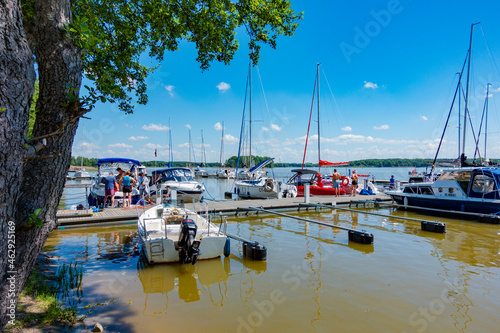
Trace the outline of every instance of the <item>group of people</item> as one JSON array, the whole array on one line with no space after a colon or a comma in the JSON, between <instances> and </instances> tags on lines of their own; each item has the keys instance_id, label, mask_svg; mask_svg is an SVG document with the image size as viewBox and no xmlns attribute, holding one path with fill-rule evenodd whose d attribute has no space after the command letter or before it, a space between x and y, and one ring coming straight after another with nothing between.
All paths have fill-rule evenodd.
<instances>
[{"instance_id":1,"label":"group of people","mask_svg":"<svg viewBox=\"0 0 500 333\"><path fill-rule=\"evenodd\" d=\"M114 207L114 200L116 192L120 190L120 186L123 193L123 207L131 207L133 187L138 183L138 187L142 201L147 200L151 205L152 201L150 199L149 179L147 176L147 171L141 172L139 174L139 179L137 180L131 176L131 171L124 171L120 168L117 168L118 175L115 177L112 171L104 179L105 190L104 205L107 201L108 197L110 197L111 207ZM128 201L124 200L128 198Z\"/></svg>"}]
</instances>

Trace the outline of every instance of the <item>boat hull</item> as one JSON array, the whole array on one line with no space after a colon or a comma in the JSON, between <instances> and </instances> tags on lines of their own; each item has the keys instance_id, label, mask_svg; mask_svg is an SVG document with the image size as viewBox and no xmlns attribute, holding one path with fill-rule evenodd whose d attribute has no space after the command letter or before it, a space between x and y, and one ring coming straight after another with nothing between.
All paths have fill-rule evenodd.
<instances>
[{"instance_id":1,"label":"boat hull","mask_svg":"<svg viewBox=\"0 0 500 333\"><path fill-rule=\"evenodd\" d=\"M145 211L140 217L138 221L138 236L148 262L152 264L157 263L167 263L180 262L178 242L180 237L181 231L180 225L182 220L189 220L196 224L197 227L194 240L200 242L198 260L219 258L223 255L227 237L224 233L220 232L220 228L209 222L200 215L182 208L172 207L165 208L163 205L159 205Z\"/></svg>"},{"instance_id":2,"label":"boat hull","mask_svg":"<svg viewBox=\"0 0 500 333\"><path fill-rule=\"evenodd\" d=\"M311 186L310 189L310 195L315 196L335 196L337 193L333 187L323 187ZM297 196L299 197L303 197L304 195L304 186L298 186L297 191ZM342 188L338 189L339 193L338 194L342 195L346 194L346 191Z\"/></svg>"},{"instance_id":3,"label":"boat hull","mask_svg":"<svg viewBox=\"0 0 500 333\"><path fill-rule=\"evenodd\" d=\"M480 199L447 199L432 197L427 198L398 194L388 193L398 204L403 205L425 208L462 212L484 214L497 214L500 210L500 201L484 201ZM406 203L404 202L406 197Z\"/></svg>"}]
</instances>

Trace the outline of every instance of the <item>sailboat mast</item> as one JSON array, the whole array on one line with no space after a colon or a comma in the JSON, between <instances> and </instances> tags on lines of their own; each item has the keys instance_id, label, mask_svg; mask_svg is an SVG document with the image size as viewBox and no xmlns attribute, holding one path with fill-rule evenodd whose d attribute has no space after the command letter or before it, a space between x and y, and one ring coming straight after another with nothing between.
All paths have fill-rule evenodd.
<instances>
[{"instance_id":1,"label":"sailboat mast","mask_svg":"<svg viewBox=\"0 0 500 333\"><path fill-rule=\"evenodd\" d=\"M171 120L169 117L169 167L173 167L173 159L172 144L171 127Z\"/></svg>"},{"instance_id":2,"label":"sailboat mast","mask_svg":"<svg viewBox=\"0 0 500 333\"><path fill-rule=\"evenodd\" d=\"M251 95L252 89L252 84L251 79L252 81L251 72L251 62L250 60L249 67L249 155L250 153L248 167L252 167L252 116L252 93Z\"/></svg>"},{"instance_id":3,"label":"sailboat mast","mask_svg":"<svg viewBox=\"0 0 500 333\"><path fill-rule=\"evenodd\" d=\"M458 104L458 156L460 159L461 151L461 88L460 75L459 77L459 82L458 84L459 88L458 95L459 93ZM460 74L460 72L459 72L456 74Z\"/></svg>"},{"instance_id":4,"label":"sailboat mast","mask_svg":"<svg viewBox=\"0 0 500 333\"><path fill-rule=\"evenodd\" d=\"M467 82L466 86L465 107L464 115L463 130L462 151L461 166L465 160L465 151L466 131L467 127L468 107L469 90L470 82L470 74L472 54L473 31L474 25L480 24L479 23L475 23L471 25L471 30L469 47L468 54L469 56L468 61Z\"/></svg>"},{"instance_id":5,"label":"sailboat mast","mask_svg":"<svg viewBox=\"0 0 500 333\"><path fill-rule=\"evenodd\" d=\"M188 146L189 154L189 168L191 168L192 161L191 158L191 148L192 150L191 133L189 128L188 132L189 130L189 142Z\"/></svg>"},{"instance_id":6,"label":"sailboat mast","mask_svg":"<svg viewBox=\"0 0 500 333\"><path fill-rule=\"evenodd\" d=\"M224 122L222 122L222 132L221 143L220 158L220 162L222 168L223 153L224 145Z\"/></svg>"},{"instance_id":7,"label":"sailboat mast","mask_svg":"<svg viewBox=\"0 0 500 333\"><path fill-rule=\"evenodd\" d=\"M487 89L485 107L485 140L484 155L484 159L485 163L487 159L487 154L486 156L487 150L487 134L488 116L488 108L489 100L488 102L489 96L489 86L492 84L488 83L487 84Z\"/></svg>"},{"instance_id":8,"label":"sailboat mast","mask_svg":"<svg viewBox=\"0 0 500 333\"><path fill-rule=\"evenodd\" d=\"M321 161L320 146L320 100L320 88L319 71L320 63L318 63L317 66L317 103L318 113L317 111L318 117L318 170L319 172L321 167L319 164L320 159Z\"/></svg>"}]
</instances>

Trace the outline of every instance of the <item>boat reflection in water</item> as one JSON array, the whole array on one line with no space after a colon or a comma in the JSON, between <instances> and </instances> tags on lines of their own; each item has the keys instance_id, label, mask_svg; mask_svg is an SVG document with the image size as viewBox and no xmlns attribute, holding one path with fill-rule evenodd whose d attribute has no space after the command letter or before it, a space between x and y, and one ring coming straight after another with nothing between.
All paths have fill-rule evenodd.
<instances>
[{"instance_id":1,"label":"boat reflection in water","mask_svg":"<svg viewBox=\"0 0 500 333\"><path fill-rule=\"evenodd\" d=\"M201 260L194 265L189 265L174 263L159 265L149 265L142 252L137 265L137 274L142 285L143 291L146 297L143 314L154 316L167 312L169 299L172 291L178 295L178 299L182 300L186 303L195 302L200 300L200 295L207 293L213 305L221 305L227 298L228 287L226 283L231 275L231 261L236 261L243 265L250 270L254 270L258 273L264 272L267 268L265 262L257 262L232 256L221 259ZM159 299L158 295L163 295Z\"/></svg>"}]
</instances>

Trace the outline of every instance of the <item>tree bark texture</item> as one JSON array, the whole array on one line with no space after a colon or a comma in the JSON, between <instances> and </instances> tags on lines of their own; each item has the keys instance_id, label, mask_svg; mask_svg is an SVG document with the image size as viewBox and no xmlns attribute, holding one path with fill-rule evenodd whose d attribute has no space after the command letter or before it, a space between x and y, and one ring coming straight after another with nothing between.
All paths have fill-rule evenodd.
<instances>
[{"instance_id":1,"label":"tree bark texture","mask_svg":"<svg viewBox=\"0 0 500 333\"><path fill-rule=\"evenodd\" d=\"M14 298L17 303L17 297L8 297L9 289L15 285L17 287L21 282L16 279L13 285L7 278L7 271L11 271L8 267L8 221L16 221L16 207L23 177L23 159L25 148L25 140L28 127L29 108L33 93L35 78L32 53L28 46L22 23L22 18L19 0L0 0L0 153L0 289L0 329L6 325L8 319L7 314L9 301ZM15 245L16 256L20 255L16 242Z\"/></svg>"},{"instance_id":2,"label":"tree bark texture","mask_svg":"<svg viewBox=\"0 0 500 333\"><path fill-rule=\"evenodd\" d=\"M34 45L39 81L39 98L37 104L37 114L33 132L34 138L56 133L45 138L45 146L34 154L24 147L28 123L29 107L35 81L32 50L28 49L27 39L22 27L21 12L18 0L0 0L0 48L0 109L4 103L9 110L0 114L0 187L2 191L0 261L0 329L7 323L6 308L7 295L10 284L6 284L7 272L6 224L10 220L15 222L16 256L15 261L16 271L16 300L22 290L36 259L48 236L55 226L55 217L59 200L63 190L65 178L70 162L71 148L81 112L78 102L77 94L81 85L82 71L81 52L68 37L64 27L72 21L71 0L37 0L35 4L35 13L33 35ZM29 216L39 207L43 211L39 216L43 221L43 225L39 227L29 222ZM37 140L32 145L40 144L44 140ZM16 28L19 32L14 34Z\"/></svg>"}]
</instances>

